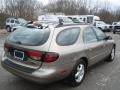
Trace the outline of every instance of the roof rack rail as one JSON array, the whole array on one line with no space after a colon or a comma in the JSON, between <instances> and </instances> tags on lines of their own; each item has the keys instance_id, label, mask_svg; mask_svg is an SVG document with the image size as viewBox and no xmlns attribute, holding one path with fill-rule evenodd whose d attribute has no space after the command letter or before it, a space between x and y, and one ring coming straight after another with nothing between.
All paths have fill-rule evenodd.
<instances>
[{"instance_id":1,"label":"roof rack rail","mask_svg":"<svg viewBox=\"0 0 120 90\"><path fill-rule=\"evenodd\" d=\"M63 25L59 24L54 28L64 27L65 26L78 25L89 25L91 24L79 23L69 23L65 24L61 24Z\"/></svg>"}]
</instances>

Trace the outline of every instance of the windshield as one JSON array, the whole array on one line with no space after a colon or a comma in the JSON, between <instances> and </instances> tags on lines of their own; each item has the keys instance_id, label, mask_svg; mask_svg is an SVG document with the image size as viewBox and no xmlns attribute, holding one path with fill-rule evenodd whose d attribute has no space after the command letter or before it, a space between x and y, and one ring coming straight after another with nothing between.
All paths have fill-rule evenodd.
<instances>
[{"instance_id":1,"label":"windshield","mask_svg":"<svg viewBox=\"0 0 120 90\"><path fill-rule=\"evenodd\" d=\"M18 18L18 22L19 21L21 25L26 24L28 22L24 19L20 18Z\"/></svg>"},{"instance_id":2,"label":"windshield","mask_svg":"<svg viewBox=\"0 0 120 90\"><path fill-rule=\"evenodd\" d=\"M20 28L9 35L7 39L8 41L19 44L31 46L35 46L44 44L48 39L50 32L48 29L43 30L45 29L30 28L29 28L24 27Z\"/></svg>"}]
</instances>

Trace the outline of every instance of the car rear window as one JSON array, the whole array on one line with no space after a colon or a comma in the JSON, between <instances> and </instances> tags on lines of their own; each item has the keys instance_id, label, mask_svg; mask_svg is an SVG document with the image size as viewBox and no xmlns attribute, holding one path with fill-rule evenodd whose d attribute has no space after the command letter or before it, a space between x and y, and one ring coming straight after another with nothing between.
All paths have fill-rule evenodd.
<instances>
[{"instance_id":1,"label":"car rear window","mask_svg":"<svg viewBox=\"0 0 120 90\"><path fill-rule=\"evenodd\" d=\"M62 31L58 34L56 41L58 45L62 46L66 46L74 44L77 40L80 33L80 28L79 27L75 27L73 28L69 28Z\"/></svg>"},{"instance_id":2,"label":"car rear window","mask_svg":"<svg viewBox=\"0 0 120 90\"><path fill-rule=\"evenodd\" d=\"M20 28L15 31L8 36L7 40L14 43L19 44L31 46L36 46L44 44L48 39L50 34L50 33L49 29L43 29L31 28L24 27Z\"/></svg>"}]
</instances>

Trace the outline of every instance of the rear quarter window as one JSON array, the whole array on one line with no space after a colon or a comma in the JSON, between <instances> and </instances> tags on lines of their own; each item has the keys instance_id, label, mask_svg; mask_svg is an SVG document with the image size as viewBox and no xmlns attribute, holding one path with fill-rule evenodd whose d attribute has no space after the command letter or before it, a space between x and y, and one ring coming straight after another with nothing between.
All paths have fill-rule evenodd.
<instances>
[{"instance_id":1,"label":"rear quarter window","mask_svg":"<svg viewBox=\"0 0 120 90\"><path fill-rule=\"evenodd\" d=\"M69 28L62 31L58 34L56 41L58 45L62 46L66 46L74 44L77 40L79 36L80 32L80 28L78 27L74 27L76 28Z\"/></svg>"}]
</instances>

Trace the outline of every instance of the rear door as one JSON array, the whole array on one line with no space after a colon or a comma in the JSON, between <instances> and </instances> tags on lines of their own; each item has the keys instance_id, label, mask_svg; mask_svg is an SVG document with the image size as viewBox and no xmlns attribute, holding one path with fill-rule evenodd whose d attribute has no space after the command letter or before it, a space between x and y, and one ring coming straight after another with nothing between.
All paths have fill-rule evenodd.
<instances>
[{"instance_id":1,"label":"rear door","mask_svg":"<svg viewBox=\"0 0 120 90\"><path fill-rule=\"evenodd\" d=\"M93 64L99 61L103 58L101 54L102 50L101 50L103 47L101 42L98 42L97 36L96 35L93 29L94 28L88 27L83 31L83 38L86 50L86 54L88 55L90 64Z\"/></svg>"}]
</instances>

